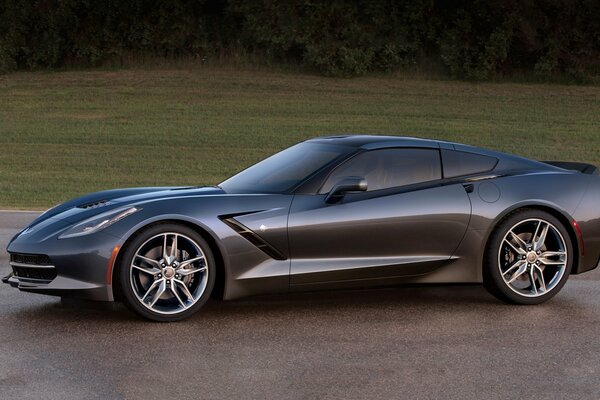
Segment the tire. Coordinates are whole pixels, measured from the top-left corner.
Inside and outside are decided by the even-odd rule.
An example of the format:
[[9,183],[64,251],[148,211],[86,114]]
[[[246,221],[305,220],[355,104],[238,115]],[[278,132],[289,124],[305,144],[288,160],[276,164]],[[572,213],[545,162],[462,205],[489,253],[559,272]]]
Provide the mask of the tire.
[[557,294],[567,281],[573,264],[574,254],[573,245],[566,227],[554,216],[544,211],[533,209],[521,209],[510,214],[497,225],[488,242],[484,259],[483,272],[483,282],[486,289],[497,298],[507,303],[529,305],[543,303]]
[[216,266],[212,252],[207,242],[194,230],[182,225],[173,223],[159,223],[142,230],[133,237],[125,249],[119,265],[120,270],[119,281],[123,300],[127,307],[142,317],[155,321],[168,322],[185,319],[199,310],[209,298],[215,284]]

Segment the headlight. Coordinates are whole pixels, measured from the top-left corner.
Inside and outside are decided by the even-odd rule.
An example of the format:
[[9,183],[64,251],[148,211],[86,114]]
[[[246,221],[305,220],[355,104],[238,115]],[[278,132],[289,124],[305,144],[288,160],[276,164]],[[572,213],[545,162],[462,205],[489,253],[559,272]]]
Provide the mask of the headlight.
[[129,207],[127,208],[122,208],[97,215],[75,225],[59,236],[59,239],[88,235],[102,230],[128,216],[142,209],[138,207]]

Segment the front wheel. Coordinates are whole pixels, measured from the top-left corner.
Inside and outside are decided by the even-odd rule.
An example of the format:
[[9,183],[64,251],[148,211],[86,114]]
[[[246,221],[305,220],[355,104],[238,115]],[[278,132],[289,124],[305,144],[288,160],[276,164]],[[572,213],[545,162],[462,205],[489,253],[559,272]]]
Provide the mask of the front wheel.
[[216,272],[214,258],[207,242],[196,232],[188,227],[176,224],[157,224],[141,232],[129,243],[121,260],[120,284],[126,305],[136,313],[146,318],[157,321],[174,321],[186,318],[198,310],[207,301],[214,286]]
[[548,300],[558,293],[568,278],[573,262],[573,246],[565,227],[560,221],[550,214],[540,210],[520,210],[511,214],[498,225],[488,244],[483,272],[484,285],[491,294],[503,301],[516,304],[538,304]]

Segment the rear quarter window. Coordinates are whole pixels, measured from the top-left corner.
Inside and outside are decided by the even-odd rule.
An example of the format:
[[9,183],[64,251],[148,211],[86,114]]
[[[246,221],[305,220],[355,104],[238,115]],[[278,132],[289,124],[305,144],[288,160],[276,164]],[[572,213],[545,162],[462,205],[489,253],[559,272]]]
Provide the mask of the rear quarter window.
[[443,149],[441,153],[445,179],[446,178],[450,178],[488,172],[494,169],[498,162],[497,158],[474,153],[452,150],[447,150]]

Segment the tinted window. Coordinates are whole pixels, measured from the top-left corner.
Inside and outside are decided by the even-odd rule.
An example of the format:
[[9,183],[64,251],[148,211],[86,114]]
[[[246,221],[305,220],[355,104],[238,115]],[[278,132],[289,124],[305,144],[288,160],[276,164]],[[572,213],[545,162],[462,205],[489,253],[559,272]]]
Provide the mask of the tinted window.
[[444,168],[444,177],[449,178],[466,175],[470,175],[480,173],[491,171],[496,165],[498,160],[494,157],[491,157],[478,154],[459,151],[447,150],[442,150],[442,156]]
[[354,176],[366,178],[368,187],[368,191],[372,191],[441,179],[441,169],[439,151],[435,149],[389,149],[375,150],[361,153],[335,169],[325,182],[319,193],[328,193],[335,184],[346,177]]
[[352,149],[348,147],[304,142],[288,148],[246,169],[223,182],[219,186],[228,193],[282,193],[291,189],[334,160],[348,153]]

